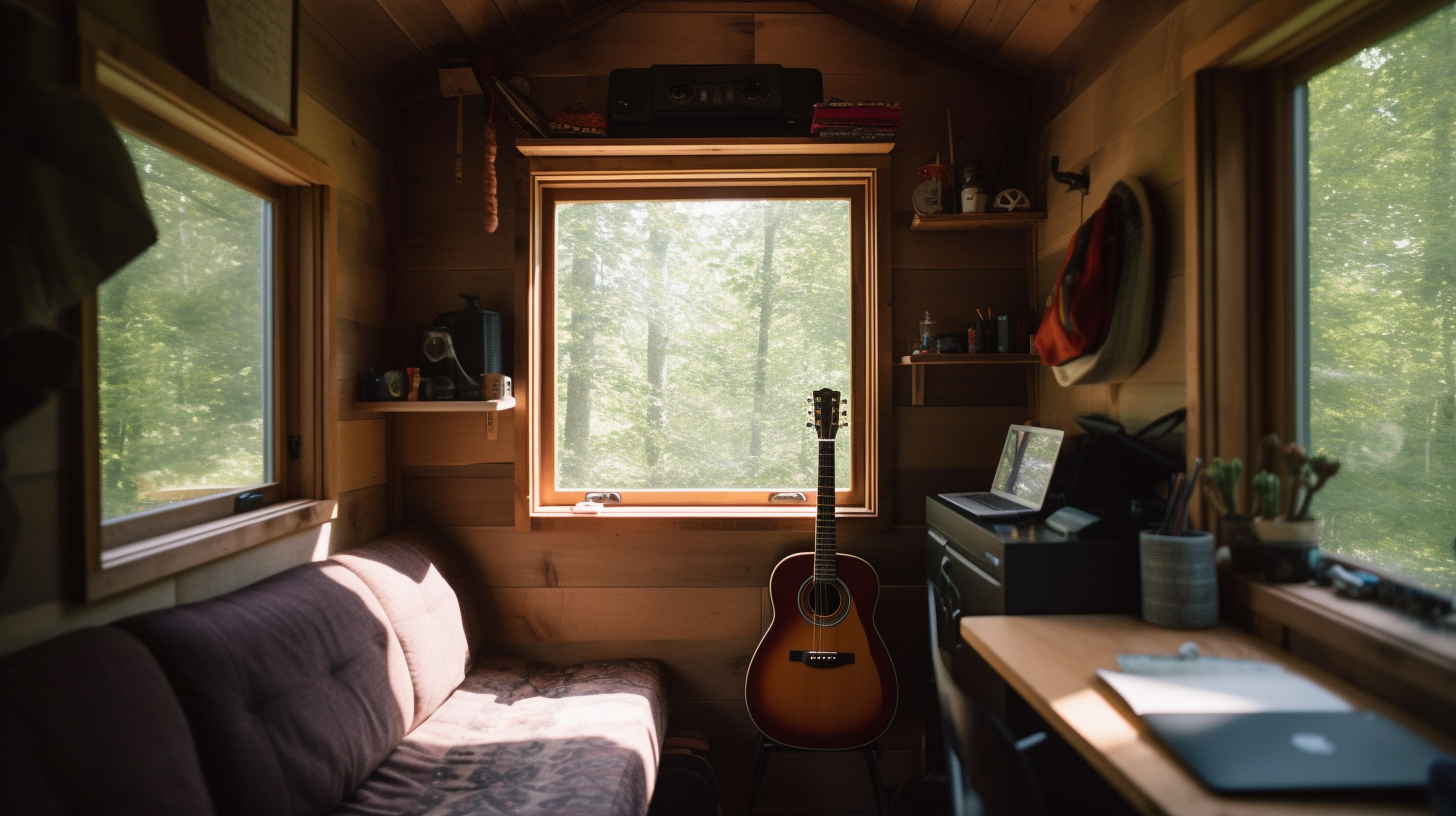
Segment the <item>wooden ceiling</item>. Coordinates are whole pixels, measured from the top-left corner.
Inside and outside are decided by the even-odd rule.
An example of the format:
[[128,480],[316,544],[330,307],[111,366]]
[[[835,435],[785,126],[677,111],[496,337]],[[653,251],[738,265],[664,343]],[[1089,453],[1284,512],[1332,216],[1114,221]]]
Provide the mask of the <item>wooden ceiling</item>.
[[1099,0],[762,0],[301,0],[304,29],[328,36],[344,46],[389,95],[433,79],[436,70],[458,61],[474,63],[489,59],[502,66],[524,54],[624,11],[720,10],[776,12],[819,11],[831,13],[871,31],[931,55],[957,61],[969,58],[1029,79],[1098,4]]

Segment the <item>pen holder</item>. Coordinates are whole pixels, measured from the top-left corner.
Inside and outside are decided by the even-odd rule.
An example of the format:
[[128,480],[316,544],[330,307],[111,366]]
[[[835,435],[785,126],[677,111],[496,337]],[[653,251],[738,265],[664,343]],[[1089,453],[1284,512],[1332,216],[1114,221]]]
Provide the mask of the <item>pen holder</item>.
[[1148,623],[1174,628],[1208,628],[1218,624],[1218,593],[1214,535],[1208,532],[1190,531],[1183,535],[1165,535],[1150,531],[1142,531],[1139,538],[1142,616]]

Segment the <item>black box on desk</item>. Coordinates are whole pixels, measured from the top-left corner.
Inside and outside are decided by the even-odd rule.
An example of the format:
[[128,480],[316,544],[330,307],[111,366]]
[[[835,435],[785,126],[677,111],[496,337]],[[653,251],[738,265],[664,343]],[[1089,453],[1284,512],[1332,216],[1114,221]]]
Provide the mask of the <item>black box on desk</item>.
[[943,592],[958,597],[961,615],[1139,613],[1141,605],[1137,535],[1123,532],[1102,539],[1094,525],[1081,535],[1066,535],[1047,528],[1037,517],[1010,523],[983,522],[935,495],[926,498],[928,578]]

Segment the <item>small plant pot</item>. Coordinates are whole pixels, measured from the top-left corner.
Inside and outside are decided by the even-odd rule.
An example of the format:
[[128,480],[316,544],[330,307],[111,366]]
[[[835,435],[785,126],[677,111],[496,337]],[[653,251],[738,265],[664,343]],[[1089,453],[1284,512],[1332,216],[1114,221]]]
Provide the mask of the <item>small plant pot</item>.
[[1255,517],[1241,514],[1230,514],[1221,519],[1219,538],[1220,545],[1226,548],[1229,558],[1228,566],[1235,573],[1248,576],[1258,576],[1261,572],[1261,545],[1254,532]]
[[1258,519],[1253,522],[1254,530],[1260,546],[1260,576],[1264,581],[1280,583],[1305,583],[1314,578],[1320,557],[1320,521],[1316,519],[1291,521],[1279,517],[1272,519]]
[[1209,532],[1191,531],[1184,535],[1163,535],[1150,531],[1142,531],[1139,537],[1142,617],[1151,624],[1174,628],[1208,628],[1218,624],[1218,586],[1214,536]]

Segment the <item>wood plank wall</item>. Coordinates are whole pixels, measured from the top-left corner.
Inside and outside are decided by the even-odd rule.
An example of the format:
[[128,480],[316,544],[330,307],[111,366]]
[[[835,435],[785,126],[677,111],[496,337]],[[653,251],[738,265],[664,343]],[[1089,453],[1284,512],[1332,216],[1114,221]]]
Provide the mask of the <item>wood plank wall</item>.
[[[643,654],[668,662],[672,725],[708,732],[733,813],[743,813],[756,735],[742,702],[743,672],[770,615],[765,589],[772,567],[783,555],[812,548],[812,525],[787,533],[736,521],[669,532],[631,521],[602,519],[598,528],[513,529],[514,417],[505,412],[491,441],[480,415],[396,415],[389,429],[392,521],[438,527],[469,553],[476,570],[473,595],[488,622],[488,649],[560,662]],[[1029,83],[977,64],[943,65],[801,3],[714,3],[644,4],[523,57],[512,69],[529,79],[532,95],[549,116],[577,99],[602,112],[611,69],[666,63],[774,63],[822,70],[826,97],[901,102],[906,119],[892,158],[894,354],[906,354],[926,309],[948,330],[963,330],[977,307],[1029,316],[1029,239],[1024,233],[921,233],[908,230],[917,169],[945,149],[945,110],[951,107],[973,152],[992,165],[1000,155],[999,127],[1023,134],[1023,157],[1033,138]],[[930,373],[927,406],[911,406],[909,371],[894,371],[891,524],[840,523],[842,549],[869,559],[883,584],[878,619],[900,674],[900,714],[883,741],[886,780],[897,785],[921,775],[926,680],[923,555],[923,495],[986,484],[1007,423],[1027,418],[1027,373],[1009,366],[947,367]],[[461,304],[457,293],[475,292],[509,320],[524,294],[514,291],[517,246],[513,179],[528,165],[512,148],[511,127],[503,123],[498,167],[502,195],[499,230],[482,232],[483,115],[478,97],[467,104],[466,184],[454,184],[455,101],[429,97],[396,111],[390,205],[391,248],[387,353],[391,365],[411,364],[416,327]],[[874,805],[859,756],[777,757],[768,772],[759,807],[782,812],[869,810]],[[1023,159],[1008,178],[1030,172]]]
[[[101,624],[129,614],[211,597],[382,533],[385,528],[385,440],[383,420],[338,416],[338,447],[349,455],[337,458],[332,488],[339,497],[339,520],[330,526],[280,539],[101,602],[74,605],[66,593],[82,546],[70,526],[75,514],[68,504],[73,488],[63,447],[67,434],[62,403],[54,399],[6,435],[11,490],[20,510],[20,540],[10,569],[0,580],[0,654],[77,626]],[[337,170],[338,260],[334,283],[336,371],[348,372],[335,378],[341,390],[354,388],[353,360],[375,356],[367,347],[380,348],[386,323],[384,214],[388,108],[383,83],[352,58],[335,35],[350,30],[332,17],[328,4],[304,0],[300,14],[298,144]],[[86,3],[145,47],[161,51],[160,15],[153,0]],[[36,4],[40,16],[34,62],[56,72],[51,81],[64,81],[65,25]],[[351,390],[339,404],[345,412],[352,401]]]
[[1250,0],[1191,0],[1173,8],[1156,0],[1135,0],[1129,3],[1100,3],[1037,74],[1037,89],[1040,103],[1039,166],[1044,174],[1053,154],[1060,157],[1061,169],[1091,172],[1090,193],[1069,193],[1065,186],[1047,179],[1048,219],[1037,238],[1037,303],[1043,303],[1053,289],[1069,243],[1080,223],[1091,217],[1115,182],[1131,175],[1141,179],[1148,192],[1155,217],[1157,266],[1153,343],[1145,362],[1125,382],[1062,387],[1048,369],[1039,370],[1038,394],[1042,423],[1077,433],[1076,416],[1098,412],[1118,420],[1132,431],[1186,402],[1184,235],[1184,159],[1182,54],[1248,5]]

